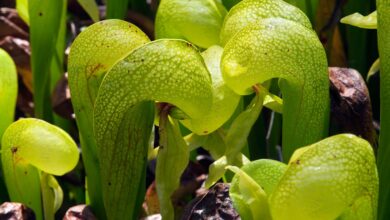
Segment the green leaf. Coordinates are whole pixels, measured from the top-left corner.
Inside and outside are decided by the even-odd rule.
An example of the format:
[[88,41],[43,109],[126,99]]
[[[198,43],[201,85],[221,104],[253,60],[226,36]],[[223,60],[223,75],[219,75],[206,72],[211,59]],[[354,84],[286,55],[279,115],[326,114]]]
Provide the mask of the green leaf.
[[369,195],[365,195],[358,198],[357,199],[342,215],[337,218],[337,220],[357,220],[357,219],[361,220],[370,219],[374,219],[372,214],[372,210],[370,200],[371,200]]
[[99,10],[98,5],[97,5],[95,0],[78,0],[78,2],[87,13],[92,19],[94,22],[98,22],[99,20]]
[[[362,211],[357,210],[356,214],[349,216],[366,215],[370,217],[366,219],[376,219],[378,192],[378,178],[373,150],[368,142],[351,134],[341,134],[323,140],[309,146],[298,149],[291,158],[286,171],[271,195],[269,199],[273,219],[279,220],[288,219],[300,219],[304,220],[315,219],[335,219],[342,214],[348,209],[355,207],[364,207],[368,210]],[[364,202],[360,201],[360,197],[364,197]]]
[[[14,121],[14,117],[17,97],[18,87],[18,80],[16,67],[12,59],[7,52],[0,48],[0,119],[0,139],[8,126]],[[7,191],[5,188],[4,178],[2,173],[1,163],[0,165],[0,189],[3,193],[0,194],[0,202],[4,202],[9,200]],[[1,141],[0,144],[1,147]]]
[[378,72],[379,72],[380,68],[380,60],[379,58],[375,60],[375,61],[371,66],[368,72],[367,76],[366,81],[370,81],[368,80],[373,76]]
[[228,166],[227,168],[235,173],[236,182],[235,183],[235,188],[228,193],[232,197],[233,201],[238,201],[242,202],[244,201],[248,209],[244,212],[240,212],[241,219],[247,220],[254,219],[258,219],[271,220],[271,218],[267,196],[262,187],[245,172],[234,166]]
[[[145,171],[139,167],[146,162],[147,150],[141,152],[142,146],[147,148],[154,115],[153,111],[139,110],[139,114],[152,118],[150,124],[140,124],[129,121],[129,117],[140,118],[133,115],[132,109],[140,102],[157,100],[163,103],[169,103],[180,109],[188,116],[195,119],[201,117],[209,111],[212,101],[212,92],[210,76],[199,53],[190,43],[180,40],[158,40],[144,45],[132,51],[123,59],[116,63],[105,77],[100,88],[96,99],[94,113],[94,130],[100,157],[105,205],[108,214],[108,218],[113,219],[123,218],[123,216],[133,216],[132,209],[128,208],[134,199],[134,195],[138,190],[140,175]],[[120,175],[124,173],[133,173],[130,175]]]
[[[189,134],[184,137],[183,138],[186,143],[187,146],[189,147],[190,151],[194,150],[201,146],[203,146],[206,141],[207,141],[208,137],[209,136],[205,136],[197,135],[193,133]],[[210,134],[211,135],[214,133]]]
[[107,10],[106,11],[106,18],[109,19],[125,19],[128,8],[129,0],[107,0],[106,3]]
[[226,133],[225,135],[224,129],[221,129],[221,128],[206,136],[208,138],[207,139],[204,144],[199,146],[201,146],[209,152],[214,159],[215,159],[219,158],[223,156],[226,150],[226,146],[225,139]]
[[60,19],[57,38],[55,40],[55,46],[52,57],[51,56],[50,69],[50,82],[49,84],[50,92],[55,90],[59,80],[62,78],[65,72],[64,67],[64,61],[66,45],[67,25],[67,2],[63,0],[63,5],[62,9],[61,14],[57,15],[61,18]]
[[263,106],[264,94],[263,90],[266,89],[262,89],[256,95],[251,102],[247,107],[247,109],[239,114],[230,127],[225,139],[226,147],[225,154],[230,165],[240,165],[240,161],[235,160],[237,156],[241,151],[247,143],[247,139],[251,130],[253,126],[260,114]]
[[18,14],[27,25],[29,25],[29,19],[28,4],[28,0],[16,0],[16,7]]
[[260,21],[267,18],[278,17],[283,18],[294,21],[308,28],[311,28],[311,24],[305,14],[297,8],[281,0],[247,0],[239,3],[233,8],[229,12],[224,21],[220,36],[221,38],[221,42],[224,46],[236,33],[238,33],[245,29],[245,27],[262,22]]
[[63,200],[63,192],[60,186],[57,181],[52,175],[42,172],[41,175],[41,186],[43,202],[44,214],[44,219],[47,220],[54,220],[55,212],[61,207]]
[[379,144],[377,160],[380,184],[379,193],[379,202],[378,219],[382,220],[390,218],[390,211],[388,208],[390,205],[390,188],[388,187],[390,184],[390,163],[387,162],[390,157],[390,100],[388,97],[388,92],[390,89],[390,16],[390,2],[386,0],[377,0],[378,24],[378,40],[379,58],[381,63],[380,68],[380,114],[381,130],[379,140]]
[[226,168],[228,166],[228,162],[227,161],[226,156],[222,156],[222,157],[212,163],[209,167],[209,173],[207,179],[205,183],[205,188],[209,188],[213,185],[225,174]]
[[[246,176],[235,175],[232,180],[230,189],[229,193],[233,200],[234,206],[238,211],[240,215],[243,219],[261,219],[261,216],[255,216],[256,213],[250,210],[263,209],[265,213],[269,211],[267,206],[261,207],[251,207],[251,204],[247,202],[255,198],[253,195],[241,195],[240,190],[240,185],[246,184],[245,182],[241,182],[241,178],[247,178],[249,175],[256,183],[258,185],[263,189],[266,196],[270,195],[276,187],[279,181],[283,175],[287,167],[286,165],[280,162],[273,160],[265,159],[261,159],[249,163],[240,168],[242,171],[248,175]],[[253,218],[249,218],[250,215]]]
[[50,174],[48,181],[48,185],[51,189],[53,191],[54,197],[54,210],[55,212],[59,210],[61,207],[63,200],[63,192],[60,186],[55,178],[51,175]]
[[[266,89],[262,88],[259,92],[253,99],[245,111],[241,112],[234,120],[230,127],[228,132],[225,138],[217,139],[215,140],[221,143],[219,145],[223,145],[225,149],[224,156],[223,156],[210,165],[209,172],[209,176],[205,183],[206,187],[210,187],[224,175],[226,166],[229,165],[241,166],[244,162],[245,156],[241,154],[241,150],[245,147],[250,132],[253,126],[260,114],[263,106],[263,102],[265,94],[263,91]],[[218,142],[212,143],[218,147]],[[212,146],[207,147],[212,150],[213,146]]]
[[60,16],[66,7],[66,1],[64,0],[53,1],[49,0],[31,0],[28,2],[30,22],[30,34],[31,54],[32,52],[31,60],[34,89],[34,99],[35,117],[44,119],[48,121],[52,121],[51,97],[50,84],[50,66],[48,60],[50,61],[55,54],[58,34],[61,26],[62,16]]
[[[279,82],[283,97],[283,155],[285,159],[289,158],[295,149],[319,140],[328,133],[329,107],[329,84],[326,55],[322,45],[314,31],[298,22],[277,17],[273,18],[259,19],[253,24],[234,35],[225,46],[221,64],[222,74],[227,85],[235,92],[242,95],[252,93],[252,86],[274,78],[282,78]],[[235,8],[244,3],[245,1],[238,4]]]
[[[153,124],[154,114],[154,102],[140,102],[127,110],[121,121],[114,129],[119,129],[114,133],[107,132],[108,134],[104,136],[106,140],[101,139],[102,136],[97,136],[98,149],[102,179],[102,186],[104,203],[107,215],[107,219],[120,219],[130,215],[132,220],[137,218],[142,204],[139,204],[139,199],[144,200],[144,186],[149,140]],[[100,118],[96,123],[107,123],[107,121],[103,122]],[[112,135],[108,140],[107,135]],[[110,120],[108,117],[103,120]]]
[[355,13],[344,17],[339,21],[342,23],[347,24],[358,27],[362,28],[371,29],[377,29],[377,12],[375,11],[366,16],[361,15],[360,13]]
[[[67,2],[63,0],[63,5],[61,14],[57,16],[61,17],[59,30],[58,31],[58,36],[56,40],[56,47],[52,58],[50,64],[50,84],[49,86],[50,92],[54,91],[59,81],[63,76],[65,72],[64,67],[64,62],[66,42],[67,8],[66,6]],[[66,131],[70,131],[72,127],[73,123],[70,121],[54,113],[53,116],[53,123]]]
[[[376,51],[377,44],[370,39],[371,37],[367,30],[348,25],[343,25],[339,27],[345,28],[345,39],[348,44],[347,55],[346,53],[347,58],[348,66],[357,70],[361,73],[365,73],[369,67],[369,58],[377,58],[378,55]],[[349,1],[343,8],[344,15],[352,14],[358,11],[359,12],[365,14],[369,14],[372,10],[373,5],[375,5],[375,1]],[[375,48],[375,51],[372,51],[372,48]]]
[[17,74],[15,65],[12,59],[7,52],[0,48],[0,107],[0,139],[6,129],[14,120],[16,102],[18,86],[17,81]]
[[[260,160],[253,161],[241,167],[241,170],[246,173],[259,185],[260,185],[267,195],[270,195],[274,191],[283,175],[287,169],[287,165],[281,162],[273,160],[267,159],[258,159]],[[232,181],[231,190],[234,190],[237,185],[236,185],[240,180],[239,176],[235,176]]]
[[208,69],[211,75],[212,81],[213,97],[213,101],[212,106],[208,113],[202,117],[198,119],[190,119],[181,121],[188,129],[199,135],[204,135],[209,134],[213,132],[222,126],[233,114],[240,100],[240,96],[235,93],[229,88],[228,88],[223,80],[220,68],[220,64],[221,58],[223,52],[223,48],[219,46],[212,46],[202,53],[203,58]]
[[9,126],[5,132],[2,139],[2,152],[1,156],[5,180],[11,201],[20,202],[25,204],[34,210],[37,219],[43,219],[42,215],[42,211],[40,171],[55,175],[63,175],[73,169],[77,164],[79,160],[79,151],[76,144],[69,135],[59,128],[39,119],[20,119]]
[[223,5],[225,6],[227,10],[229,10],[234,6],[240,2],[242,0],[222,0]]
[[[222,156],[217,160],[212,163],[209,168],[209,173],[205,183],[205,188],[209,188],[213,185],[220,179],[222,178],[226,171],[226,169],[229,165],[226,156]],[[240,153],[240,154],[237,155],[235,159],[237,161],[242,161],[243,166],[244,165],[249,163],[250,162],[248,158],[244,155]]]
[[160,135],[160,145],[157,159],[156,170],[156,187],[159,199],[160,208],[161,214],[164,219],[174,219],[174,211],[171,199],[173,193],[180,185],[180,177],[187,166],[189,161],[189,149],[182,137],[181,134],[178,122],[168,116],[160,117],[160,125],[159,129]]
[[319,0],[286,0],[286,2],[293,5],[297,7],[301,10],[307,15],[313,25],[316,21],[316,15],[317,9],[319,2]]
[[189,0],[161,0],[156,16],[155,27],[155,33],[156,39],[165,38],[175,38],[187,40],[196,45],[203,48],[207,48],[213,45],[219,45],[219,36],[223,20],[227,12],[223,5],[219,1],[213,0],[199,0],[195,1]]
[[74,108],[76,116],[76,120],[80,133],[83,159],[88,179],[87,183],[89,196],[92,208],[100,219],[105,219],[106,215],[104,210],[101,180],[98,158],[96,146],[96,141],[92,130],[93,124],[93,110],[96,96],[102,80],[107,71],[119,60],[123,58],[134,49],[148,42],[148,37],[137,27],[127,22],[118,20],[105,20],[92,25],[79,34],[71,46],[71,51],[69,57],[69,84],[72,100],[72,104]]
[[278,113],[282,113],[283,109],[283,100],[279,97],[273,94],[269,93],[266,96],[265,94],[263,105],[268,108]]

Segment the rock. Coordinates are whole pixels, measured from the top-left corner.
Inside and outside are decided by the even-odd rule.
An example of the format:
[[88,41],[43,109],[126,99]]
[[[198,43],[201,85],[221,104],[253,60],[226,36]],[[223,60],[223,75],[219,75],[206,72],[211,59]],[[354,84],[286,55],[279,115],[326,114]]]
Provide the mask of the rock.
[[52,94],[52,105],[53,109],[56,113],[64,118],[68,119],[73,120],[75,119],[74,114],[73,107],[72,107],[70,91],[68,84],[68,75],[66,72],[62,77],[57,83],[55,88]]
[[28,40],[29,35],[28,34],[28,27],[25,23],[19,16],[16,10],[17,9],[9,8],[0,8],[0,38],[2,38],[6,36],[13,36],[19,38]]
[[337,124],[340,128],[342,132],[355,134],[355,135],[360,136],[368,141],[375,149],[376,141],[376,133],[373,122],[371,103],[368,89],[363,78],[361,76],[359,72],[353,69],[348,68],[330,67],[329,70],[331,104],[331,113],[332,123]]
[[162,218],[160,214],[153,214],[155,215],[151,215],[144,218],[141,219],[143,220],[161,220]]
[[95,220],[97,219],[92,212],[92,211],[88,205],[82,204],[83,205],[72,206],[74,207],[69,208],[64,217],[63,220]]
[[0,48],[2,48],[9,53],[15,63],[18,72],[27,88],[28,88],[30,92],[33,90],[33,87],[31,67],[30,61],[31,55],[31,50],[30,46],[29,41],[11,36],[8,36],[1,39],[0,40]]
[[0,220],[35,220],[35,215],[33,211],[31,209],[20,203],[12,202],[4,202],[0,207]]
[[215,185],[203,195],[196,198],[189,203],[185,209],[184,213],[182,216],[181,220],[198,220],[202,219],[213,220],[237,220],[241,219],[237,211],[234,209],[232,201],[229,195],[229,185],[222,183],[218,183]]

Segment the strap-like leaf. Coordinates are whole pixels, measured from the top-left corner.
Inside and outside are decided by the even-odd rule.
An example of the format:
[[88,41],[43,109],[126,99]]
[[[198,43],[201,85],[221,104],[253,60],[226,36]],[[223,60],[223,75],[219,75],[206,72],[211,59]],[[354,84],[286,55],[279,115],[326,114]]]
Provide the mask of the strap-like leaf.
[[106,15],[107,13],[106,17],[109,19],[125,19],[129,4],[129,0],[107,0],[106,3],[107,8]]
[[378,72],[379,72],[380,68],[380,60],[378,57],[378,60],[377,58],[371,66],[367,74],[366,80],[369,81],[369,79],[373,76]]
[[182,137],[178,122],[166,115],[160,119],[160,144],[157,161],[156,170],[156,187],[159,199],[160,208],[161,214],[164,219],[174,219],[174,211],[171,199],[172,194],[180,185],[180,178],[188,164],[189,160],[189,149]]
[[50,83],[51,78],[50,65],[49,65],[54,56],[56,51],[57,41],[61,27],[64,27],[65,23],[65,12],[67,1],[63,0],[54,1],[48,0],[28,0],[28,10],[30,22],[30,40],[32,57],[31,55],[31,64],[33,76],[34,92],[34,103],[35,117],[44,119],[48,121],[53,121],[53,113],[51,108]]
[[380,116],[381,128],[379,140],[378,157],[378,169],[380,182],[379,199],[379,204],[378,219],[383,220],[388,219],[390,215],[390,209],[388,208],[390,204],[390,188],[388,187],[390,184],[390,165],[389,161],[390,155],[390,100],[388,96],[390,89],[390,12],[390,2],[387,0],[377,0],[378,22],[378,43],[380,63]]
[[17,94],[17,74],[15,65],[12,59],[7,52],[0,48],[0,119],[1,117],[0,124],[0,140],[6,128],[13,122],[14,118],[15,109]]
[[44,212],[44,219],[47,220],[54,220],[54,215],[57,210],[61,207],[63,200],[63,192],[60,186],[57,181],[52,175],[42,172],[41,175],[41,188],[43,201],[42,201]]
[[98,6],[94,0],[78,0],[79,3],[87,13],[92,19],[94,22],[98,22],[99,20],[99,10]]
[[28,0],[16,0],[16,7],[18,14],[26,24],[29,24],[29,20],[28,5]]
[[375,11],[370,14],[366,16],[361,15],[360,13],[356,13],[349,15],[345,17],[340,20],[341,23],[347,24],[358,27],[362,28],[371,29],[377,29],[377,11]]

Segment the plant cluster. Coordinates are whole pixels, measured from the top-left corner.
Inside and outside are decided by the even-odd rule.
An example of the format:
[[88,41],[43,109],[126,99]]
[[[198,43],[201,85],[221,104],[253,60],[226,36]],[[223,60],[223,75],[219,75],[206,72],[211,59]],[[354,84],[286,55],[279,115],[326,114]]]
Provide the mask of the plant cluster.
[[[221,179],[231,182],[230,196],[242,219],[386,219],[389,214],[387,210],[390,175],[385,161],[390,151],[390,141],[386,135],[390,121],[390,104],[386,96],[390,71],[390,1],[378,0],[378,20],[375,14],[365,17],[357,14],[344,18],[343,22],[363,27],[378,27],[381,79],[381,133],[377,161],[372,146],[365,140],[352,134],[328,135],[330,108],[328,64],[325,50],[305,13],[282,0],[245,0],[224,4],[217,0],[160,0],[155,21],[155,40],[151,41],[147,35],[135,25],[119,19],[108,19],[94,23],[81,32],[71,45],[68,63],[69,88],[79,134],[81,153],[87,180],[86,185],[89,203],[99,219],[137,219],[145,194],[145,174],[148,158],[156,157],[156,186],[162,219],[177,219],[171,197],[180,184],[180,178],[189,162],[191,152],[200,146],[209,151],[214,160],[204,187],[209,188]],[[80,154],[76,144],[68,134],[58,127],[44,121],[60,121],[45,103],[51,83],[46,81],[48,72],[60,73],[58,69],[47,64],[42,57],[32,56],[33,72],[43,72],[34,76],[35,116],[42,119],[27,118],[13,122],[17,90],[16,68],[8,54],[0,49],[0,111],[1,161],[5,183],[11,200],[24,203],[34,210],[37,219],[53,219],[62,202],[63,192],[53,175],[63,175],[77,166]],[[47,37],[51,48],[41,54],[56,61],[56,51],[63,51],[64,25],[66,1],[45,1],[40,5],[31,0],[24,18],[30,22],[31,32],[32,52],[42,49],[39,38]],[[263,111],[263,106],[282,115],[282,161],[268,159],[250,160],[243,152],[252,128]],[[123,16],[123,1],[108,1],[108,18]],[[92,1],[80,1],[87,5],[89,15],[98,20]],[[282,97],[271,92],[271,85],[276,78]],[[158,149],[153,149],[154,126],[158,126]],[[44,30],[44,22],[59,24],[55,28]],[[45,15],[51,8],[57,8],[58,15]],[[244,109],[242,102],[244,96],[252,99]],[[191,134],[182,135],[186,128]],[[234,6],[227,11],[226,5]]]

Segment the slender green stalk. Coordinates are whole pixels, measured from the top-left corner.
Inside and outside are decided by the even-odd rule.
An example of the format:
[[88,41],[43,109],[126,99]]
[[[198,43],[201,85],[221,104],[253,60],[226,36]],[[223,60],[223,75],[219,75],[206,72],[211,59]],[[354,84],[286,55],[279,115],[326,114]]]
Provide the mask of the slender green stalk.
[[[348,66],[355,69],[364,74],[368,70],[369,66],[369,62],[368,58],[369,50],[368,33],[367,31],[359,28],[349,26],[345,26],[345,39],[347,43],[348,48],[347,53],[348,62]],[[344,14],[348,15],[357,12],[359,12],[365,15],[370,13],[371,9],[370,4],[371,1],[348,1],[348,2],[343,9]]]
[[305,13],[313,25],[315,24],[316,12],[319,1],[320,0],[284,0],[288,3],[293,5],[297,7]]
[[390,12],[390,0],[377,0],[378,24],[378,41],[380,60],[381,64],[380,69],[380,119],[381,127],[379,140],[378,157],[378,167],[380,183],[379,186],[379,203],[378,218],[382,220],[390,218],[390,187],[389,189],[390,181],[390,164],[388,161],[390,157],[390,101],[389,97],[390,85]]
[[[64,67],[64,61],[66,41],[66,30],[67,8],[67,1],[62,1],[63,5],[62,6],[62,11],[59,16],[61,17],[60,21],[60,25],[58,31],[58,35],[56,41],[56,45],[55,50],[52,57],[50,65],[50,95],[54,91],[55,87],[60,79],[61,79],[65,72]],[[69,131],[72,125],[72,124],[69,120],[65,119],[58,115],[53,112],[53,124],[57,125],[66,131]]]
[[107,5],[106,18],[109,19],[125,19],[128,8],[129,0],[107,0],[107,2],[106,7]]
[[268,157],[266,158],[269,158],[281,161],[283,160],[280,149],[281,143],[282,121],[282,115],[279,114],[275,112],[271,113],[271,114],[269,126],[266,137],[266,142]]
[[[252,160],[263,158],[267,158],[266,138],[265,119],[262,114],[256,121],[251,130],[248,137],[248,142],[249,158]],[[250,100],[251,97],[244,97],[244,102],[244,103],[249,104]]]
[[51,106],[50,75],[50,63],[56,51],[57,39],[62,20],[64,23],[64,8],[66,8],[66,0],[60,0],[56,1],[48,0],[31,0],[28,4],[29,9],[30,29],[30,41],[32,54],[31,61],[33,75],[34,91],[34,102],[35,116],[49,121],[53,121],[53,114]]
[[55,178],[51,175],[44,172],[40,172],[40,178],[42,197],[42,201],[44,217],[45,220],[54,220],[55,218],[55,212],[61,207],[63,200],[63,192],[61,188]]
[[[266,143],[268,156],[267,158],[281,161],[282,158],[280,148],[281,144],[282,128],[282,115],[276,112],[272,112],[270,116],[267,133],[266,136]],[[278,80],[274,78],[271,82],[270,89],[269,89],[271,93],[276,94],[280,94],[280,90],[278,86]]]
[[161,110],[159,127],[160,137],[160,146],[157,159],[156,172],[156,186],[159,199],[161,214],[165,219],[174,219],[174,210],[171,199],[172,194],[180,185],[180,178],[188,164],[189,160],[189,149],[182,137],[180,130],[178,121],[171,118],[166,110]]
[[[15,65],[12,59],[7,52],[0,48],[0,110],[0,140],[6,128],[14,121],[14,118],[16,103],[18,87],[17,82],[17,74]],[[8,200],[8,194],[4,184],[4,180],[1,163],[0,166],[0,188],[1,192],[0,198],[0,202],[4,202]]]
[[241,0],[222,0],[222,2],[226,9],[229,10],[235,5],[239,3]]
[[14,120],[16,101],[18,88],[17,83],[17,74],[15,65],[12,59],[7,52],[0,48],[0,107],[0,139],[6,129]]
[[79,3],[88,14],[94,22],[98,22],[99,20],[99,9],[97,4],[95,0],[78,0]]
[[260,87],[260,92],[257,85],[256,87],[256,95],[255,95],[245,111],[241,112],[233,122],[226,136],[225,141],[227,146],[225,153],[227,160],[229,164],[242,165],[242,161],[236,161],[238,155],[247,143],[247,139],[253,126],[257,120],[262,110],[265,93],[261,90],[266,90]]
[[25,23],[29,25],[29,21],[28,6],[28,0],[16,0],[16,8],[18,12],[18,14]]

